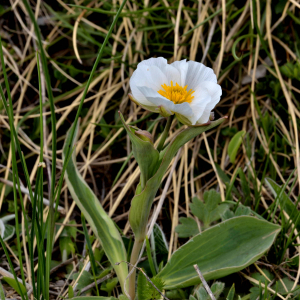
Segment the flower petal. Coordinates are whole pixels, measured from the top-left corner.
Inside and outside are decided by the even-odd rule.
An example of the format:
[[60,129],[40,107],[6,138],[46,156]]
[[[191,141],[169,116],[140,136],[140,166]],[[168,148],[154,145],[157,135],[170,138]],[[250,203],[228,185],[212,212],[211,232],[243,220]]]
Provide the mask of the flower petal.
[[163,71],[167,78],[167,82],[164,82],[168,85],[170,85],[172,80],[174,86],[177,82],[179,85],[183,85],[181,83],[181,75],[178,69],[171,65],[166,65]]
[[[160,89],[162,84],[167,84],[168,86],[172,80],[174,85],[177,83],[181,86],[181,80],[180,71],[171,64],[168,64],[166,59],[162,58],[163,57],[159,57],[157,58],[151,58],[147,60],[145,60],[138,64],[138,68],[146,66],[149,67],[158,67],[161,71],[166,77],[168,81],[165,81],[160,84]],[[146,86],[148,85],[142,84],[138,85],[141,86]]]
[[187,64],[186,59],[180,61],[176,61],[172,63],[171,62],[171,66],[175,67],[180,73],[181,81],[181,86],[185,86],[186,79],[188,68],[188,62]]
[[[136,104],[140,106],[144,109],[152,112],[160,113],[160,111],[158,107],[156,106],[152,106],[154,105],[150,102],[149,101],[150,105],[142,104],[142,103],[137,101],[133,96],[133,95],[129,93],[128,95],[130,100],[134,102]],[[145,101],[147,101],[146,99]]]
[[187,62],[188,66],[187,74],[186,78],[185,85],[187,84],[189,89],[197,90],[195,89],[204,81],[208,81],[212,82],[217,83],[217,79],[216,76],[211,68],[207,67],[200,63],[192,61],[188,61],[190,62]]
[[173,114],[174,110],[175,104],[171,101],[157,93],[157,92],[150,88],[145,86],[140,86],[142,87],[138,87],[138,88],[143,95],[144,95],[147,100],[148,101],[152,103],[152,105],[157,106],[157,107],[164,106],[166,110],[172,112]]
[[194,125],[195,125],[197,121],[203,114],[206,108],[211,101],[211,96],[207,88],[201,87],[199,87],[195,92],[195,97],[193,100],[190,104],[190,106],[193,112],[193,116],[191,119],[191,124]]
[[145,97],[138,88],[138,87],[143,86],[145,86],[157,91],[161,89],[161,85],[167,82],[167,79],[165,75],[161,70],[160,68],[154,65],[150,66],[148,66],[145,64],[139,64],[138,68],[135,71],[130,79],[130,87],[133,95],[136,100],[142,104],[147,105],[151,105],[151,103],[149,103]]
[[[180,104],[175,104],[174,107],[173,111],[176,115],[177,116],[182,116],[189,121],[188,123],[191,123],[192,125],[192,122],[194,114],[193,110],[190,105],[189,103],[185,102]],[[187,122],[182,122],[182,118],[179,120],[184,124],[188,125]]]
[[144,60],[137,65],[137,69],[138,68],[141,66],[145,66],[143,65],[150,66],[155,66],[162,70],[163,70],[166,65],[168,65],[167,61],[166,59],[162,57],[157,57],[159,58],[152,58],[145,60]]
[[222,96],[222,91],[221,86],[215,83],[211,82],[204,82],[200,85],[200,89],[204,87],[202,86],[205,86],[205,88],[210,95],[211,97],[211,101],[207,103],[204,110],[203,109],[203,113],[199,119],[197,120],[197,124],[200,124],[208,122],[210,115],[211,111],[220,100],[221,94]]

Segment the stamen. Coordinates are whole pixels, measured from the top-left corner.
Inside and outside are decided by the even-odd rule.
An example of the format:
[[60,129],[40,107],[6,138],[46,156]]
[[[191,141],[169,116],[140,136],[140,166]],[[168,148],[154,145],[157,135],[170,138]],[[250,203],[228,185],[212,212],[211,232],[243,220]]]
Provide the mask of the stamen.
[[174,87],[172,80],[170,87],[165,84],[161,85],[161,87],[165,90],[159,90],[158,93],[176,104],[180,104],[186,102],[191,103],[194,96],[191,95],[195,92],[195,91],[191,89],[187,91],[187,89],[188,85],[187,85],[183,87],[179,85],[178,86],[178,82]]

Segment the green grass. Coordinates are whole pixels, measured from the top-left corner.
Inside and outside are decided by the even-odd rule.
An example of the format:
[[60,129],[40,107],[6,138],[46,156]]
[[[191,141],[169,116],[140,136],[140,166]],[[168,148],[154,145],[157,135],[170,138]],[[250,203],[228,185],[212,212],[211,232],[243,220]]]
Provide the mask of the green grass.
[[[18,286],[29,284],[32,288],[31,293],[20,293],[22,298],[51,299],[68,296],[69,284],[79,296],[81,288],[104,278],[112,269],[88,226],[83,225],[79,209],[73,203],[64,181],[65,165],[62,161],[62,147],[69,128],[74,133],[76,123],[80,121],[79,138],[74,149],[69,149],[69,155],[75,150],[80,172],[93,190],[122,233],[126,247],[132,247],[131,231],[127,221],[130,204],[137,183],[136,168],[128,139],[121,125],[118,110],[133,124],[144,130],[151,130],[155,137],[164,130],[165,120],[138,107],[128,99],[129,79],[137,64],[144,59],[161,56],[169,60],[192,59],[203,63],[218,72],[218,79],[223,91],[222,99],[215,109],[217,118],[227,115],[229,120],[207,134],[208,145],[201,135],[189,143],[180,154],[158,222],[173,252],[188,239],[178,237],[174,229],[180,217],[190,216],[189,205],[194,195],[202,199],[204,191],[215,188],[235,213],[239,204],[249,207],[256,216],[280,225],[283,229],[269,252],[255,264],[240,272],[220,279],[226,286],[220,297],[224,298],[234,282],[236,294],[245,299],[286,297],[284,285],[289,289],[300,279],[299,263],[300,239],[298,233],[299,219],[293,215],[299,210],[300,159],[299,154],[300,105],[299,98],[300,59],[299,20],[299,8],[286,1],[249,1],[245,4],[235,0],[218,2],[213,0],[184,2],[178,16],[179,1],[151,1],[146,5],[140,1],[112,2],[108,1],[58,2],[43,1],[38,4],[24,0],[13,9],[6,4],[0,4],[0,13],[3,24],[1,40],[0,101],[0,218],[12,214],[16,217],[7,224],[14,226],[15,234],[6,241],[1,240],[2,267],[21,280]],[[242,129],[246,132],[233,163],[229,160],[228,145],[234,135]],[[107,296],[107,285],[112,284],[112,295],[117,296],[122,290],[109,279],[88,290],[91,295]],[[270,177],[283,190],[278,194],[272,193],[265,182]],[[295,211],[291,214],[282,205],[283,192],[288,196]],[[278,288],[278,296],[263,286],[267,276],[273,282],[272,289]],[[15,298],[18,294],[3,280],[4,291]],[[154,266],[146,260],[141,263],[150,277]],[[186,299],[193,289],[179,291],[179,299]],[[251,70],[258,68],[263,73],[256,80]],[[84,269],[90,256],[93,268]],[[177,124],[169,130],[173,134],[180,128]],[[167,258],[164,254],[160,254],[158,264]],[[67,254],[68,262],[62,261],[64,250]],[[148,244],[144,257],[149,257],[150,249]],[[27,194],[20,191],[23,184],[28,190]],[[43,205],[43,198],[49,199],[49,206]],[[57,212],[58,205],[64,208],[64,212]],[[64,244],[61,239],[68,237],[68,243]],[[217,172],[211,167],[215,162]],[[38,9],[38,20],[34,17]],[[64,285],[57,284],[62,280]]]

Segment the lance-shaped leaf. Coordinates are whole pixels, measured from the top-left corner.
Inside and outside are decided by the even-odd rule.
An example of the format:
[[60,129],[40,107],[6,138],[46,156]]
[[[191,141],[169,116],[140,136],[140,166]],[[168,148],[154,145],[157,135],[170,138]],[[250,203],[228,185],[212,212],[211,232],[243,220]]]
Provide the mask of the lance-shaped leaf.
[[179,149],[186,143],[198,135],[221,124],[225,119],[220,119],[207,125],[198,127],[189,127],[183,130],[175,136],[168,146],[159,154],[163,154],[161,162],[159,167],[155,174],[147,181],[144,189],[138,194],[133,198],[129,215],[129,219],[131,227],[135,235],[136,239],[144,239],[145,235],[146,227],[152,204],[154,198],[161,183],[163,177],[171,161]]
[[242,143],[243,139],[244,136],[246,132],[243,130],[238,132],[234,135],[234,136],[229,143],[228,148],[228,152],[231,163],[235,163],[237,153]]
[[153,174],[154,174],[158,167],[159,152],[155,149],[153,145],[150,141],[144,140],[139,137],[135,134],[136,129],[133,127],[127,125],[122,114],[120,112],[120,117],[124,127],[127,132],[132,143],[132,148],[134,156],[140,168],[141,174],[141,189],[143,190],[147,181],[151,178]]
[[[84,180],[80,174],[76,167],[76,161],[75,152],[73,152],[72,157],[67,163],[65,175],[66,182],[73,199],[79,207],[101,244],[105,253],[115,270],[122,288],[123,289],[125,280],[128,274],[128,270],[126,265],[122,264],[118,266],[114,266],[116,262],[125,261],[127,260],[127,254],[119,232],[111,219],[104,210],[96,196]],[[70,145],[71,148],[73,148],[78,131],[78,125],[74,134],[74,140],[70,143],[71,135],[71,131],[68,132],[66,142],[63,151],[63,160],[66,160],[67,149],[66,145]]]
[[270,248],[281,228],[281,227],[272,223],[249,216],[240,216],[227,220],[208,229],[194,237],[176,251],[174,253],[164,268],[158,275],[165,283],[165,289],[177,289],[199,284],[200,280],[192,265],[197,264],[206,280],[217,279],[241,270],[254,262],[258,259]]

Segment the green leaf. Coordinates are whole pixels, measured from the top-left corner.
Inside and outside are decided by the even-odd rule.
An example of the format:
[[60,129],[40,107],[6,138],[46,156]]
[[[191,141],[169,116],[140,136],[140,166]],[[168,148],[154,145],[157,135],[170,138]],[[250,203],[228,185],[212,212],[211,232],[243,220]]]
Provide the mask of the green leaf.
[[183,130],[175,136],[168,146],[160,153],[161,163],[158,169],[154,175],[148,180],[144,189],[138,194],[133,198],[129,215],[129,219],[131,227],[135,235],[136,239],[143,239],[145,235],[149,216],[153,200],[161,183],[162,179],[165,174],[170,163],[177,152],[182,146],[190,140],[202,133],[217,126],[221,124],[225,119],[220,119],[209,124],[209,125],[197,127],[189,127]]
[[292,79],[296,79],[299,80],[300,72],[300,64],[298,62],[294,63],[290,62],[287,62],[287,63],[280,67],[280,70],[283,74],[285,76]]
[[233,300],[234,299],[235,291],[235,284],[233,283],[232,287],[230,289],[226,298],[226,300]]
[[[27,291],[26,287],[20,282],[19,281],[19,286],[17,283],[15,279],[13,278],[7,277],[3,277],[2,280],[6,281],[20,296],[25,294]],[[19,288],[20,285],[20,290]]]
[[72,286],[70,285],[69,284],[68,291],[68,297],[69,299],[74,297],[74,291]]
[[225,286],[225,284],[221,282],[216,282],[211,286],[211,290],[214,295],[216,299],[218,299],[220,295],[223,291]]
[[[217,300],[224,289],[225,285],[224,283],[220,282],[215,282],[211,287],[211,291],[215,297],[216,300]],[[203,286],[201,286],[196,292],[196,293],[198,300],[208,300],[212,299],[210,297]]]
[[111,131],[110,128],[103,126],[101,126],[102,125],[107,125],[107,123],[104,118],[105,117],[102,117],[98,125],[100,125],[100,127],[101,127],[101,134],[105,139],[108,136]]
[[141,174],[141,189],[143,190],[147,181],[151,178],[157,169],[158,168],[159,152],[156,150],[151,142],[143,140],[135,134],[135,131],[138,131],[138,129],[134,127],[127,125],[122,114],[120,112],[120,117],[124,127],[127,132],[132,143],[133,154],[140,168]]
[[146,298],[148,299],[147,295],[146,294],[147,284],[147,280],[143,273],[141,272],[139,272],[137,282],[137,295],[138,299],[141,299],[146,300]]
[[163,265],[163,263],[167,261],[168,257],[168,244],[165,236],[164,233],[160,227],[156,224],[155,223],[151,236],[150,235],[151,244],[151,248],[153,252],[153,260],[157,271],[158,269],[159,271],[159,264]]
[[223,221],[233,218],[235,216],[234,212],[233,212],[229,209],[228,209],[223,213],[222,217],[222,221]]
[[[160,294],[147,279],[143,273],[139,272],[137,284],[137,299],[142,300],[151,300],[160,299],[161,295]],[[156,286],[156,288],[162,292],[164,288],[164,284],[160,277],[155,276],[151,279],[152,283]]]
[[119,300],[130,300],[124,295],[120,295],[119,298]]
[[88,271],[84,270],[81,275],[79,274],[81,273],[77,273],[73,274],[72,278],[75,279],[77,279],[79,275],[80,275],[80,279],[79,277],[76,289],[80,291],[81,290],[88,285],[93,282],[94,282],[94,278],[93,277]]
[[[77,231],[77,227],[75,226],[64,226],[62,233],[61,232],[60,237],[73,237],[71,238],[76,239]],[[68,222],[68,225],[76,225],[76,221],[74,220],[72,220]],[[60,221],[63,222],[63,219]]]
[[113,297],[109,297],[93,296],[78,296],[80,297],[75,297],[67,300],[118,300],[117,298]]
[[[152,282],[160,292],[163,292],[164,288],[165,285],[163,281],[160,277],[156,276],[151,279]],[[148,292],[150,293],[151,297],[150,299],[152,300],[160,299],[161,297],[160,293],[154,288],[152,284],[148,283]]]
[[240,147],[242,143],[243,136],[244,136],[246,132],[243,130],[238,132],[237,132],[234,136],[230,141],[228,147],[228,152],[231,163],[234,164],[235,162],[236,157],[238,150]]
[[275,6],[275,13],[278,14],[282,14],[284,10],[284,8],[287,2],[287,0],[279,0]]
[[266,252],[270,248],[281,228],[277,225],[249,216],[242,216],[233,218],[211,227],[200,234],[194,237],[175,252],[164,268],[158,275],[165,283],[165,289],[171,289],[182,288],[198,284],[200,280],[192,265],[197,264],[206,280],[217,279],[238,271],[248,266],[254,262]]
[[5,300],[6,298],[5,297],[5,293],[1,280],[0,283],[0,300]]
[[274,279],[274,275],[268,270],[264,268],[262,269],[263,273],[267,276],[265,277],[265,276],[258,272],[253,273],[251,276],[251,277],[255,279],[259,282],[259,281],[263,283],[267,283],[268,285],[269,281],[266,278],[267,277],[268,278],[272,281]]
[[238,170],[238,173],[241,180],[241,186],[245,200],[244,204],[249,204],[251,200],[251,193],[250,189],[249,184],[243,171],[240,167]]
[[175,290],[167,291],[166,293],[166,297],[171,300],[173,299],[175,300],[182,299],[186,299],[187,297],[187,295],[185,291],[181,289],[177,289]]
[[61,237],[59,240],[59,244],[60,250],[62,257],[62,262],[65,262],[68,258],[70,254],[75,253],[75,244],[70,237]]
[[283,187],[279,186],[276,182],[269,178],[266,178],[265,181],[272,193],[277,199],[278,196],[278,200],[281,207],[289,216],[290,218],[296,226],[298,231],[300,230],[300,217],[299,215],[300,213],[295,205],[292,201],[283,190]]
[[[260,296],[261,292],[261,288],[260,288],[257,286],[255,287],[250,288],[250,300],[253,300],[262,299]],[[266,292],[268,293],[264,294],[264,298],[263,299],[270,299],[270,295],[268,291]]]
[[3,241],[6,241],[13,237],[15,233],[15,227],[11,225],[7,224],[4,224],[5,228],[3,239]]
[[1,282],[0,280],[0,300],[5,300],[6,298],[5,299],[5,294],[2,283]]
[[[239,205],[235,212],[234,212],[229,209],[226,210],[222,215],[222,221],[227,220],[234,217],[243,216],[248,216],[255,215],[255,212],[254,212],[248,207],[241,204],[239,204]],[[257,214],[256,216],[258,217]],[[260,216],[259,218],[261,218]]]
[[113,267],[108,267],[110,268],[105,269],[100,272],[101,273],[97,275],[97,279],[100,279],[104,277],[110,273],[112,268]]
[[[287,277],[283,277],[285,278],[282,278],[282,282],[278,280],[278,288],[277,292],[282,295],[285,295],[289,293],[293,293],[295,295],[293,296],[298,296],[300,294],[299,285],[296,286],[294,290],[292,290],[294,283],[295,282],[291,280]],[[282,283],[283,281],[284,285]],[[285,284],[285,288],[284,286]],[[287,288],[287,292],[286,290]]]
[[175,231],[178,233],[178,237],[182,238],[186,238],[191,237],[198,234],[199,233],[199,229],[197,223],[194,219],[190,217],[186,218],[184,217],[180,217],[179,220],[181,224],[180,223],[177,227],[176,225]]
[[152,256],[152,253],[150,243],[148,238],[146,235],[146,249],[149,265],[153,276],[156,276],[157,273],[155,268]]
[[[67,163],[66,168],[65,176],[68,188],[74,200],[82,212],[102,246],[105,253],[115,270],[123,291],[124,287],[124,283],[128,273],[128,269],[126,264],[115,265],[116,262],[125,261],[127,260],[127,254],[121,237],[119,232],[115,226],[114,223],[104,210],[99,201],[91,189],[84,180],[77,169],[75,157],[75,152],[73,152],[72,157]],[[70,143],[70,147],[74,147],[76,137],[78,133],[78,125],[77,125],[73,141]],[[66,140],[66,146],[70,142],[70,138],[71,131],[69,131]],[[63,160],[65,160],[67,151],[66,147],[64,146],[63,151]]]
[[[4,194],[5,200],[9,194],[13,189],[13,188],[7,185],[5,185],[5,190]],[[2,188],[3,190],[4,183],[1,182],[0,185],[0,191],[2,194]],[[8,179],[12,181],[13,179],[12,180],[12,175],[10,174],[8,178]],[[0,103],[2,103],[2,101],[0,101]],[[2,110],[0,109],[0,112]],[[0,104],[0,106],[1,109],[1,106]]]
[[208,228],[211,223],[220,219],[222,215],[228,208],[228,206],[223,204],[219,205],[221,202],[221,197],[219,193],[218,193],[214,190],[209,190],[211,191],[206,191],[203,196],[205,203],[205,204],[197,198],[195,196],[192,201],[193,201],[190,205],[191,211],[198,219],[202,221],[204,225],[204,229]]
[[[215,164],[216,168],[219,176],[221,179],[225,184],[228,189],[231,185],[231,180],[228,176],[221,168],[216,162]],[[238,191],[234,185],[232,187],[232,191],[237,195],[239,196],[240,195]]]
[[242,205],[239,205],[237,209],[236,208],[235,216],[246,216],[250,215],[252,211],[251,210],[250,208]]
[[110,294],[117,284],[118,283],[118,279],[116,278],[112,278],[110,279],[109,279],[101,284],[101,290],[106,291],[110,296]]

